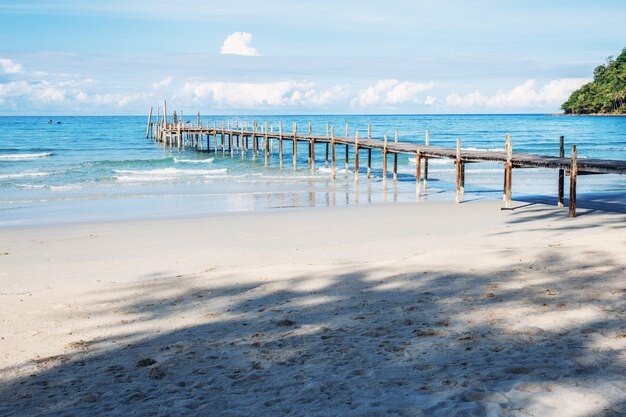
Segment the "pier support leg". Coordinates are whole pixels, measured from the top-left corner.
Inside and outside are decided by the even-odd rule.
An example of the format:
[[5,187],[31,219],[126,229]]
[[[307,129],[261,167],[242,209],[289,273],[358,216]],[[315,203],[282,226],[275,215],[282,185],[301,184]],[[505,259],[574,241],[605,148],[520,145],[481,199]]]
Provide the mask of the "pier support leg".
[[394,153],[394,157],[393,174],[393,178],[394,182],[397,181],[397,171],[398,161],[398,157],[397,153]]
[[421,161],[422,157],[421,156],[421,152],[418,151],[416,154],[416,193],[418,197],[421,195]]
[[[564,169],[558,169],[558,189],[557,206],[561,209],[564,205]],[[560,144],[559,157],[564,158],[564,136],[560,136]]]
[[460,149],[461,143],[460,139],[457,139],[456,152],[456,159],[455,163],[456,173],[456,196],[455,201],[457,204],[462,202],[462,194],[461,190],[462,186],[462,170],[461,153]]
[[310,156],[311,154],[310,160],[311,164],[311,168],[314,173],[315,169],[315,140],[313,139],[311,139],[310,144]]
[[349,145],[345,145],[345,169],[347,175],[349,172]]
[[569,217],[572,218],[576,217],[576,198],[577,176],[577,170],[578,172],[577,163],[577,154],[576,145],[572,145],[571,156],[570,181],[569,211]]
[[387,178],[387,152],[385,148],[383,151],[383,187],[386,188]]
[[367,178],[370,179],[371,177],[371,160],[372,162],[371,154],[372,156],[371,148],[368,148],[368,153],[367,172]]
[[329,143],[326,143],[325,146],[325,168],[328,168],[329,164]]

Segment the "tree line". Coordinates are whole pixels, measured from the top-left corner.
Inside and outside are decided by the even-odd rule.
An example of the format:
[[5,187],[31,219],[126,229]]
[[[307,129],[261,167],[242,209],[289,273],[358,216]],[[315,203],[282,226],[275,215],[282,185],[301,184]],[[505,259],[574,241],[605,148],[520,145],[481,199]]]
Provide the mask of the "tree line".
[[565,114],[626,114],[626,49],[625,47],[617,58],[609,57],[606,63],[595,68],[593,81],[584,85],[572,93],[569,98],[561,107]]

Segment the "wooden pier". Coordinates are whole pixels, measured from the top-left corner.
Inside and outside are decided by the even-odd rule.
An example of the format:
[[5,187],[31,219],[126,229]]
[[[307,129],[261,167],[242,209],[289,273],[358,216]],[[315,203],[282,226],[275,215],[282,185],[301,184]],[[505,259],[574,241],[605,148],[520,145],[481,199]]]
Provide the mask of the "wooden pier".
[[367,178],[371,177],[372,151],[380,151],[382,155],[383,184],[386,188],[388,176],[388,154],[393,157],[393,179],[397,180],[397,158],[400,153],[415,157],[416,192],[418,196],[426,189],[428,178],[428,160],[434,158],[444,158],[454,160],[456,168],[456,202],[461,203],[464,197],[465,165],[469,163],[488,162],[502,163],[504,168],[503,195],[504,209],[512,209],[512,177],[514,168],[544,168],[558,170],[557,193],[557,203],[560,208],[564,206],[564,176],[570,176],[569,205],[569,217],[576,217],[576,188],[578,175],[591,174],[626,174],[626,160],[578,159],[576,145],[571,146],[571,157],[565,158],[564,137],[560,136],[560,149],[559,156],[514,153],[511,138],[507,133],[504,151],[468,150],[461,148],[461,140],[457,139],[456,148],[446,148],[430,145],[428,130],[423,144],[399,142],[397,130],[391,142],[385,134],[382,139],[372,137],[369,124],[366,138],[357,133],[351,137],[348,123],[343,134],[336,134],[335,127],[326,123],[326,135],[313,135],[311,123],[304,132],[299,131],[295,121],[287,132],[281,121],[277,127],[265,123],[247,122],[213,121],[204,127],[199,112],[193,124],[184,122],[176,113],[168,121],[166,102],[162,112],[153,122],[151,107],[146,130],[146,138],[151,138],[169,148],[192,148],[202,152],[210,152],[244,158],[251,153],[253,158],[263,157],[267,166],[271,155],[272,141],[278,141],[278,155],[280,166],[284,165],[284,141],[290,142],[292,146],[292,168],[297,170],[297,150],[299,143],[304,143],[308,150],[308,166],[315,170],[315,145],[323,145],[325,149],[325,166],[331,168],[331,177],[335,178],[337,171],[337,147],[345,148],[344,159],[346,173],[350,168],[349,149],[353,147],[355,181],[359,181],[360,153],[367,152]]

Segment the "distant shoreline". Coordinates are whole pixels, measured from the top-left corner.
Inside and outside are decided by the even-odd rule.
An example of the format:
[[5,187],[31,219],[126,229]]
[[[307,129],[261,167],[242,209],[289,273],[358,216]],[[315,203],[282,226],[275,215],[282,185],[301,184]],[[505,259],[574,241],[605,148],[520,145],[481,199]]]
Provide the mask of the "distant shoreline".
[[550,116],[557,116],[578,117],[583,116],[602,117],[626,117],[626,114],[618,114],[604,113],[582,114],[569,114],[559,113],[557,114],[547,114]]

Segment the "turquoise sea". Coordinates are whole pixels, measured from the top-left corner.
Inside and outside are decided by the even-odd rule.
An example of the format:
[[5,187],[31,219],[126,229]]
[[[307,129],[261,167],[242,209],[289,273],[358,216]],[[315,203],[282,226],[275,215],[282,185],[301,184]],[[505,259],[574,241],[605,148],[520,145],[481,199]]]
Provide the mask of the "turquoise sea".
[[[298,171],[293,171],[288,157],[282,170],[278,165],[278,145],[274,144],[269,166],[265,168],[263,158],[223,156],[198,152],[192,149],[172,150],[145,138],[147,116],[109,117],[53,117],[55,124],[48,124],[50,116],[36,117],[0,117],[0,226],[25,225],[170,217],[289,207],[299,207],[415,201],[414,160],[406,156],[399,156],[399,178],[383,187],[381,176],[382,159],[379,153],[373,152],[373,177],[369,181],[365,176],[365,166],[359,182],[355,184],[350,154],[350,173],[344,172],[343,151],[338,151],[339,174],[334,182],[324,164],[324,145],[317,146],[316,171],[307,169],[307,147],[299,146]],[[343,134],[347,121],[352,136],[357,129],[364,136],[369,122],[372,126],[372,137],[387,134],[391,140],[397,128],[400,141],[423,143],[426,129],[430,131],[431,145],[454,147],[457,136],[461,138],[463,148],[504,149],[505,133],[511,133],[514,151],[557,156],[560,134],[565,136],[567,155],[571,145],[576,143],[580,157],[617,159],[626,160],[626,117],[567,117],[543,115],[444,115],[304,116],[215,116],[202,118],[205,125],[215,120],[271,122],[276,127],[281,119],[286,127],[297,121],[300,131],[306,130],[311,122],[314,133],[325,134],[327,121]],[[501,199],[503,167],[499,164],[481,163],[468,165],[466,172],[466,200],[483,199]],[[513,197],[522,199],[537,195],[552,198],[556,195],[557,172],[543,169],[523,170],[514,170]],[[431,160],[428,189],[422,200],[454,200],[454,164],[445,160]],[[581,198],[590,193],[605,193],[623,196],[626,191],[626,176],[594,175],[580,177],[578,190]],[[285,142],[285,153],[290,155],[291,147]]]

